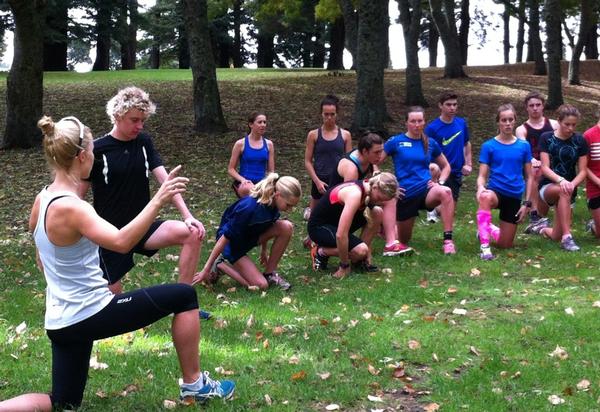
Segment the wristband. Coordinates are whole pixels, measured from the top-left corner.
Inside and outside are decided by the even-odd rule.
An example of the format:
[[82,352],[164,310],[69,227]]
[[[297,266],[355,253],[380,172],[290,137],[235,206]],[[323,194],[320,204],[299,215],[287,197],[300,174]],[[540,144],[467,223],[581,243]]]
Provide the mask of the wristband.
[[532,202],[529,200],[524,200],[522,203],[522,205],[527,207],[530,208],[532,207]]
[[344,263],[340,262],[339,264],[339,268],[344,269],[346,269],[350,267],[350,263]]

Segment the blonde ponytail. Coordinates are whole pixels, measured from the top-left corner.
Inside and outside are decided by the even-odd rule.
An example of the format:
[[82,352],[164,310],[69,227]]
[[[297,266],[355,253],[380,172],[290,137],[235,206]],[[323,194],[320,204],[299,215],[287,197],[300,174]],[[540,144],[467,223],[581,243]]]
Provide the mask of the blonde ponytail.
[[382,172],[372,177],[368,180],[369,186],[369,190],[365,198],[364,203],[365,209],[364,207],[363,215],[367,221],[367,225],[371,226],[372,224],[371,208],[369,208],[370,198],[373,189],[376,188],[386,197],[390,200],[395,197],[397,197],[399,192],[397,179],[394,175],[388,172]]
[[69,170],[72,164],[74,158],[78,155],[80,151],[85,149],[93,138],[90,129],[82,124],[76,117],[66,117],[55,123],[50,116],[43,116],[37,123],[44,136],[43,143],[44,151],[47,161],[51,168],[56,169]]
[[301,186],[298,180],[291,176],[285,176],[279,177],[278,173],[269,173],[266,177],[256,184],[250,192],[250,196],[257,198],[258,202],[262,204],[271,205],[276,192],[280,192],[284,199],[299,198],[301,197]]

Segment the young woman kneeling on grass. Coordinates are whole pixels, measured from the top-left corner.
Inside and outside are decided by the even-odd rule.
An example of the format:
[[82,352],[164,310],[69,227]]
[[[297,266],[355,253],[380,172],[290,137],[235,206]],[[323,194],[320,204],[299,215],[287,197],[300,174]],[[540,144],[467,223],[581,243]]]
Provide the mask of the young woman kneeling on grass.
[[580,134],[575,133],[575,129],[580,116],[578,109],[571,105],[565,104],[558,107],[558,128],[553,132],[543,133],[539,145],[543,176],[539,188],[540,198],[550,206],[555,206],[555,217],[553,227],[545,227],[540,229],[538,233],[545,237],[560,242],[561,248],[568,251],[580,251],[571,234],[572,214],[571,206],[575,201],[578,187],[586,177],[588,156],[588,144]]
[[[350,273],[350,262],[359,264],[371,272],[371,241],[379,229],[383,218],[383,212],[380,206],[398,195],[398,186],[396,178],[390,173],[380,173],[367,180],[356,180],[342,183],[330,189],[321,199],[312,212],[308,224],[308,232],[310,237],[316,244],[311,251],[313,262],[313,270],[326,270],[329,256],[338,256],[340,261],[339,266],[333,276],[341,279]],[[362,233],[360,238],[352,233],[362,227]]]
[[[396,211],[397,232],[399,240],[402,245],[407,245],[412,235],[415,220],[421,210],[425,209],[430,211],[439,206],[443,227],[443,253],[448,255],[457,253],[453,241],[453,223],[455,206],[451,189],[443,184],[451,172],[450,165],[435,140],[428,138],[423,132],[425,125],[424,109],[418,106],[408,108],[406,116],[406,132],[392,137],[384,144],[384,154],[393,158],[395,173],[398,182],[405,191],[402,199],[397,202]],[[432,181],[429,164],[435,162],[441,171],[438,183]],[[394,217],[386,214],[386,220]]]
[[[531,165],[532,154],[530,145],[527,141],[519,139],[513,134],[516,120],[516,113],[514,107],[510,104],[504,104],[498,108],[496,119],[499,130],[499,134],[485,142],[482,146],[479,159],[480,163],[476,196],[479,206],[477,213],[478,235],[481,247],[480,259],[489,260],[494,258],[489,243],[493,239],[500,248],[512,248],[517,229],[517,224],[522,222],[526,217],[531,206],[531,193],[533,186],[533,175]],[[496,227],[492,223],[491,209],[500,209],[500,227]],[[522,195],[525,191],[527,200],[521,202]]]
[[[242,198],[227,208],[223,214],[217,233],[217,241],[202,271],[196,274],[194,283],[205,281],[212,283],[216,282],[220,273],[223,272],[245,286],[256,286],[264,290],[270,285],[276,285],[285,291],[292,286],[275,271],[293,233],[293,224],[287,220],[279,219],[281,211],[289,211],[297,204],[301,196],[301,186],[296,178],[289,176],[279,177],[277,173],[272,173],[254,186],[247,197]],[[246,254],[257,245],[261,245],[260,261],[266,271],[261,272]],[[267,242],[273,238],[272,248],[267,255]]]
[[156,194],[138,216],[120,230],[98,216],[93,207],[77,196],[80,179],[88,177],[94,161],[92,133],[75,117],[67,117],[55,124],[49,117],[43,117],[38,124],[44,134],[44,152],[54,175],[54,181],[41,191],[34,203],[29,224],[37,249],[38,264],[43,271],[47,283],[46,298],[45,328],[52,345],[52,390],[50,394],[30,393],[0,402],[0,411],[47,411],[77,408],[81,404],[88,374],[90,356],[94,341],[139,329],[173,313],[172,336],[183,377],[180,393],[181,398],[193,398],[202,402],[212,397],[231,398],[235,385],[230,381],[215,381],[199,368],[199,325],[197,297],[193,287],[182,283],[156,286],[115,295],[111,292],[99,266],[98,246],[124,253],[132,248],[145,234],[163,206],[169,203],[174,196],[185,191],[187,179],[175,176],[181,167],[175,168],[167,177]]

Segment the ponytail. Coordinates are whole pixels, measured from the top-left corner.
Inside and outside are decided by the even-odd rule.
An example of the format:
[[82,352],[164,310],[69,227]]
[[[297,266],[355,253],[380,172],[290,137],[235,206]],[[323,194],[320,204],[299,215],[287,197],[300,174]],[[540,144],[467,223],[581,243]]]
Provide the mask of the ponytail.
[[301,191],[301,186],[299,182],[296,178],[289,176],[285,176],[279,177],[278,173],[269,173],[268,175],[254,186],[250,192],[250,196],[256,198],[259,204],[271,205],[276,192],[279,192],[285,199],[296,198],[300,198],[302,194]]
[[386,172],[382,172],[372,177],[368,180],[369,186],[369,191],[364,201],[364,207],[363,215],[367,221],[367,226],[372,224],[371,208],[369,206],[372,189],[377,188],[389,200],[398,196],[399,191],[397,178],[392,173]]

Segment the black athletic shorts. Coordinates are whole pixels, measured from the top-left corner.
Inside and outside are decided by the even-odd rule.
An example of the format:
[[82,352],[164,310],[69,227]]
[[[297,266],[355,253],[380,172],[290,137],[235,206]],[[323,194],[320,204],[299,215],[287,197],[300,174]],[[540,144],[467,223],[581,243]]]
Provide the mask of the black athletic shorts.
[[600,208],[600,196],[590,199],[589,198],[587,202],[589,210],[594,210]]
[[497,209],[499,209],[499,217],[502,221],[513,224],[517,224],[518,218],[517,213],[521,207],[521,199],[508,196],[502,194],[496,191],[494,191],[498,199],[498,204]]
[[404,221],[410,219],[419,215],[419,210],[426,210],[430,211],[435,208],[427,209],[425,201],[430,189],[429,188],[422,194],[408,199],[404,199],[397,201],[396,209],[396,221]]
[[[308,224],[308,235],[313,242],[322,247],[337,248],[337,242],[336,235],[338,227],[339,226],[330,224],[312,225]],[[348,236],[348,251],[350,251],[359,244],[364,241],[352,233],[367,225],[366,219],[362,213],[362,211],[358,211],[355,215],[350,228]]]
[[163,220],[156,220],[151,225],[149,229],[144,235],[140,241],[136,244],[132,250],[127,253],[123,254],[109,250],[104,248],[100,248],[100,266],[103,272],[103,277],[108,280],[109,284],[113,284],[117,282],[129,272],[135,265],[133,257],[133,253],[141,254],[151,258],[158,250],[148,250],[144,248],[144,244],[152,235],[164,222]]
[[[324,195],[318,191],[317,187],[314,182],[315,181],[311,181],[311,198],[316,200],[320,199]],[[317,176],[320,180],[328,184],[330,177],[328,176]],[[328,186],[326,186],[327,190]]]

